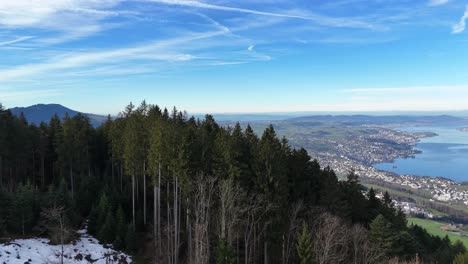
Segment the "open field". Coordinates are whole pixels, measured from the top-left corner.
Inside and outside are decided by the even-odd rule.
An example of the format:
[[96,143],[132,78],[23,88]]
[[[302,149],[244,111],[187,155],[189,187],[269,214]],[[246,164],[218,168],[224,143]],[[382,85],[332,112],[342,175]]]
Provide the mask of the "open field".
[[[387,191],[390,195],[396,196],[403,197],[414,200],[417,204],[430,201],[427,197],[417,195],[417,193],[409,193],[402,191],[380,186],[375,184],[364,183],[362,184],[368,188],[372,188],[375,190],[381,191],[383,192]],[[461,205],[444,203],[435,201],[431,201],[432,204],[440,205],[467,213],[468,213],[468,208],[465,206]],[[445,216],[447,215],[432,208],[429,209],[440,216]]]
[[439,228],[442,226],[447,225],[447,223],[440,222],[432,220],[423,219],[415,218],[408,218],[408,223],[409,225],[413,224],[418,225],[426,229],[429,233],[442,237],[448,236],[452,242],[459,240],[464,243],[465,246],[468,247],[468,231],[465,230],[467,229],[462,229],[461,228],[460,233],[465,235],[463,237],[453,232],[448,231],[444,231]]

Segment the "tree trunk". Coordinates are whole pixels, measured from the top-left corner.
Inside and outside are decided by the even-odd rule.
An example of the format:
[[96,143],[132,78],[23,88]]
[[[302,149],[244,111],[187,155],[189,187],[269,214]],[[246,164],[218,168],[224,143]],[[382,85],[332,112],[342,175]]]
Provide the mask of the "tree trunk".
[[177,220],[178,222],[178,217],[177,212],[178,214],[177,203],[178,192],[177,187],[177,177],[174,176],[174,201],[174,205],[173,209],[174,213],[174,264],[177,264],[177,253],[178,249],[177,242],[177,237],[178,231],[177,229],[178,225]]
[[112,185],[115,186],[114,183],[115,183],[114,178],[114,162],[113,155],[111,155],[111,171]]
[[143,212],[143,218],[145,227],[146,225],[146,163],[144,160],[143,167],[143,205],[144,207]]
[[135,212],[135,175],[133,172],[132,179],[132,220],[134,231],[136,227]]
[[123,191],[123,167],[121,163],[120,165],[120,187],[122,193]]
[[4,157],[0,156],[0,188],[4,187],[3,186],[3,158]]
[[[44,187],[45,185],[45,158],[43,154],[41,157],[41,187]],[[1,168],[1,164],[0,166]],[[0,179],[1,180],[1,177]],[[1,185],[1,182],[0,183]]]
[[135,193],[136,197],[136,203],[138,203],[139,199],[139,177],[137,176],[135,176],[136,184],[136,189]]
[[158,171],[158,198],[157,196],[158,202],[158,213],[157,217],[158,235],[158,240],[161,241],[161,225],[160,221],[161,211],[161,165],[159,162]]
[[[222,199],[221,197],[220,201],[221,209],[220,207],[221,215],[221,220],[220,218],[221,226],[221,234],[220,236],[221,240],[225,240],[226,238],[226,203],[225,199]],[[221,196],[223,195],[221,192]]]
[[249,245],[248,236],[247,234],[244,234],[244,263],[247,264],[249,263],[249,257],[248,253],[249,255],[248,249]]
[[153,216],[153,232],[155,251],[156,251],[158,239],[157,241],[157,216],[158,212],[157,203],[157,188],[156,184],[154,184],[153,189],[153,209],[154,207]]
[[87,161],[88,165],[88,176],[90,179],[91,175],[91,164],[89,152],[89,144],[87,144],[86,149],[86,155],[88,162]]
[[36,184],[36,164],[35,153],[33,150],[32,155],[32,185],[35,190],[36,188],[35,189]]
[[[179,193],[178,204],[178,226],[177,231],[178,229],[177,236],[177,251],[179,254],[180,242],[180,237],[181,217],[182,208],[181,205],[181,190],[179,187],[178,195]],[[178,256],[177,259],[178,261]]]
[[22,226],[22,232],[23,238],[25,235],[25,230],[24,221],[25,223],[24,218],[24,213],[22,213],[22,222],[21,220]]
[[236,256],[237,262],[235,263],[240,264],[240,257],[239,242],[239,238],[237,238],[236,241]]
[[206,177],[206,179],[199,179],[195,185],[194,206],[194,254],[193,252],[194,258],[192,263],[201,264],[208,264],[210,255],[209,246],[210,248],[209,230],[211,198],[212,198],[214,187],[214,178]]
[[167,199],[166,198],[167,206],[167,229],[166,227],[167,233],[167,248],[168,264],[172,264],[173,263],[172,260],[173,260],[172,255],[172,248],[173,250],[172,244],[171,237],[172,239],[171,229],[172,231],[171,224],[171,218],[170,205],[170,201],[169,197],[170,191],[169,182],[167,182],[167,189],[166,193]]
[[71,163],[70,168],[70,173],[71,189],[71,197],[73,201],[74,198],[74,186],[73,171],[73,166]]
[[186,201],[186,223],[187,241],[187,255],[189,259],[192,259],[192,247],[191,230],[190,213],[190,208],[189,199],[187,196]]
[[60,228],[60,232],[61,248],[61,264],[65,263],[64,262],[64,231],[64,227],[62,215],[60,215],[59,220]]

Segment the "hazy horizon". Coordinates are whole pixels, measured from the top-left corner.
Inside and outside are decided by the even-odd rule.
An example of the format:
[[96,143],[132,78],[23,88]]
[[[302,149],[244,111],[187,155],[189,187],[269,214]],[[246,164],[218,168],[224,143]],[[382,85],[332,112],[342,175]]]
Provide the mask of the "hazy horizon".
[[[438,111],[361,111],[308,111],[262,112],[192,112],[187,109],[179,109],[177,110],[186,111],[189,115],[198,116],[209,114],[226,118],[231,116],[233,117],[240,116],[265,117],[286,118],[298,117],[310,115],[316,115],[320,116],[327,115],[362,115],[385,116],[397,115],[410,116],[422,116],[426,115],[430,116],[437,115],[449,115],[461,117],[468,117],[468,110]],[[3,105],[8,108],[25,108],[40,105],[60,105],[75,111],[89,114],[117,116],[121,112],[109,113],[92,112],[81,109],[75,109],[59,103],[37,103],[37,104],[21,106],[13,106]],[[175,106],[165,107],[170,110]],[[134,105],[138,106],[138,103],[132,102]],[[152,104],[154,102],[146,102]],[[125,106],[123,106],[121,110],[123,110]]]

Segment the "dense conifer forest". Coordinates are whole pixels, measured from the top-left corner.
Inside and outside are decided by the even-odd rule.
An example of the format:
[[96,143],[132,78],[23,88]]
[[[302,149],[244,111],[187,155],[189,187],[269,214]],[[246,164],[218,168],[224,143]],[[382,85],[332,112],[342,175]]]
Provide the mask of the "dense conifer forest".
[[466,248],[460,243],[433,236],[419,226],[407,226],[406,217],[394,204],[387,193],[382,200],[376,197],[374,190],[365,190],[358,178],[351,170],[346,180],[339,181],[331,168],[323,168],[303,149],[292,149],[285,138],[279,139],[271,125],[258,137],[249,126],[221,127],[209,114],[201,121],[175,109],[170,111],[143,102],[137,107],[130,104],[115,118],[110,118],[102,125],[95,129],[84,115],[66,116],[61,120],[56,115],[48,123],[31,124],[22,116],[16,117],[0,105],[0,238],[5,241],[12,238],[39,236],[49,237],[54,243],[67,243],[75,238],[74,231],[87,223],[90,233],[104,243],[112,243],[115,248],[133,254],[135,261],[143,263],[224,263],[302,263],[467,263]]

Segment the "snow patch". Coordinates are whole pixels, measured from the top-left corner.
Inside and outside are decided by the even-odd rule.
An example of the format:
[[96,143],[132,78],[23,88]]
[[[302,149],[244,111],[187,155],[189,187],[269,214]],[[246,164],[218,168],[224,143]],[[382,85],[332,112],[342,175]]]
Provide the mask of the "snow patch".
[[[0,264],[24,264],[60,263],[61,257],[61,245],[50,245],[48,239],[40,238],[32,238],[30,239],[20,239],[14,240],[8,243],[0,244]],[[82,264],[89,263],[101,264],[112,263],[131,263],[131,257],[121,252],[116,251],[109,247],[107,248],[100,244],[97,239],[89,235],[85,227],[77,232],[81,237],[72,244],[64,245],[64,263]]]

